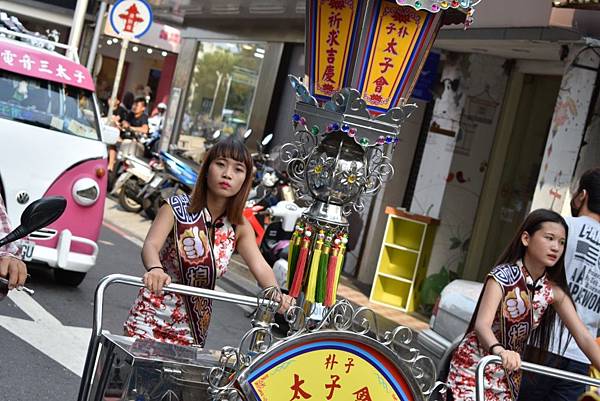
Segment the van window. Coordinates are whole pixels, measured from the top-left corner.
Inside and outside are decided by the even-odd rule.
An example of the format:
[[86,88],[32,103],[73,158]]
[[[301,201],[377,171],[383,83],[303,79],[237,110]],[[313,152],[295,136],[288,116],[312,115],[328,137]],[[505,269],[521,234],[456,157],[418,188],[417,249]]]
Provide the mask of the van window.
[[16,121],[68,134],[90,139],[100,140],[98,120],[92,95],[88,90],[13,73],[0,69],[0,118]]

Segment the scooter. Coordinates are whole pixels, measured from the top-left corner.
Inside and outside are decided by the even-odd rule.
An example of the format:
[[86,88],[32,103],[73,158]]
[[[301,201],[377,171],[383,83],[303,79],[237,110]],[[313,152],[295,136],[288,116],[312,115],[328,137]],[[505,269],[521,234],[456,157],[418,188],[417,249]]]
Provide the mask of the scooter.
[[287,289],[287,253],[289,249],[289,243],[295,228],[296,221],[307,209],[300,207],[293,202],[287,201],[280,201],[274,206],[268,209],[273,221],[266,227],[264,237],[259,248],[264,258],[272,267],[276,277],[278,285],[282,289]]
[[123,209],[129,212],[137,213],[142,210],[144,189],[152,182],[162,165],[153,160],[147,162],[135,156],[125,156],[121,162],[122,171],[110,193],[118,197],[119,203]]
[[166,199],[180,192],[191,194],[198,177],[199,165],[191,160],[170,152],[161,151],[159,155],[162,162],[163,171],[157,173],[150,182],[139,195],[141,199],[141,204],[145,215],[150,219],[154,219],[160,207],[160,203],[161,199]]

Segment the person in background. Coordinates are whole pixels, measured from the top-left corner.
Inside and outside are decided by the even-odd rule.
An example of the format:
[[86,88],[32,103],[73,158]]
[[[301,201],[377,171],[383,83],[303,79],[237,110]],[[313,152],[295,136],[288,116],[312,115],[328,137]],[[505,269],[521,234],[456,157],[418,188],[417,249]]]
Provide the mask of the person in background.
[[126,119],[121,124],[123,130],[132,132],[140,136],[142,135],[145,136],[149,133],[148,118],[146,111],[147,106],[146,101],[143,97],[137,97],[134,101],[131,111]]
[[[579,316],[586,326],[583,330],[595,338],[600,324],[600,302],[596,296],[600,291],[600,168],[593,168],[583,173],[579,180],[579,184],[570,204],[572,217],[566,218],[570,233],[565,252],[565,269],[567,282]],[[551,377],[527,373],[524,377],[519,401],[576,401],[586,388],[585,384]],[[558,324],[554,329],[554,341],[550,344],[549,353],[544,364],[559,369],[581,374],[587,374],[590,366],[590,361],[578,344],[564,334],[561,338]]]
[[[8,286],[10,290],[21,287],[25,283],[27,276],[27,267],[20,257],[20,250],[17,243],[13,242],[2,247],[0,247],[0,277],[8,279]],[[4,204],[2,196],[0,194],[0,238],[2,238],[8,234],[12,229]]]

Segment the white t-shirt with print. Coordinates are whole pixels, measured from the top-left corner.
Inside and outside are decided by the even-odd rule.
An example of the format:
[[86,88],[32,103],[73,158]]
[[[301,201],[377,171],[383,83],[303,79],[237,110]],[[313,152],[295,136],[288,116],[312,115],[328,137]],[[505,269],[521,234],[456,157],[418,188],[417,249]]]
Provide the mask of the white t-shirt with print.
[[[600,325],[600,223],[586,215],[579,217],[570,217],[566,218],[569,228],[569,233],[565,251],[565,271],[567,280],[578,314],[594,338],[597,336],[597,332]],[[579,348],[572,336],[563,356],[570,359],[589,364],[589,360]],[[554,334],[554,341],[549,351],[560,355],[568,338],[568,331],[565,326],[560,349],[558,342],[559,331],[557,323]]]

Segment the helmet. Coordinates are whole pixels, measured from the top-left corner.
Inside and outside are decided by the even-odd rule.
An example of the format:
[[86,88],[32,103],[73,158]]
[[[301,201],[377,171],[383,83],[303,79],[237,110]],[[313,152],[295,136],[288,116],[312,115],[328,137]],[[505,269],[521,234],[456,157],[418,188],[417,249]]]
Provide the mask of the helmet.
[[164,103],[162,102],[157,105],[157,109],[161,110],[165,110],[167,109],[167,105]]

